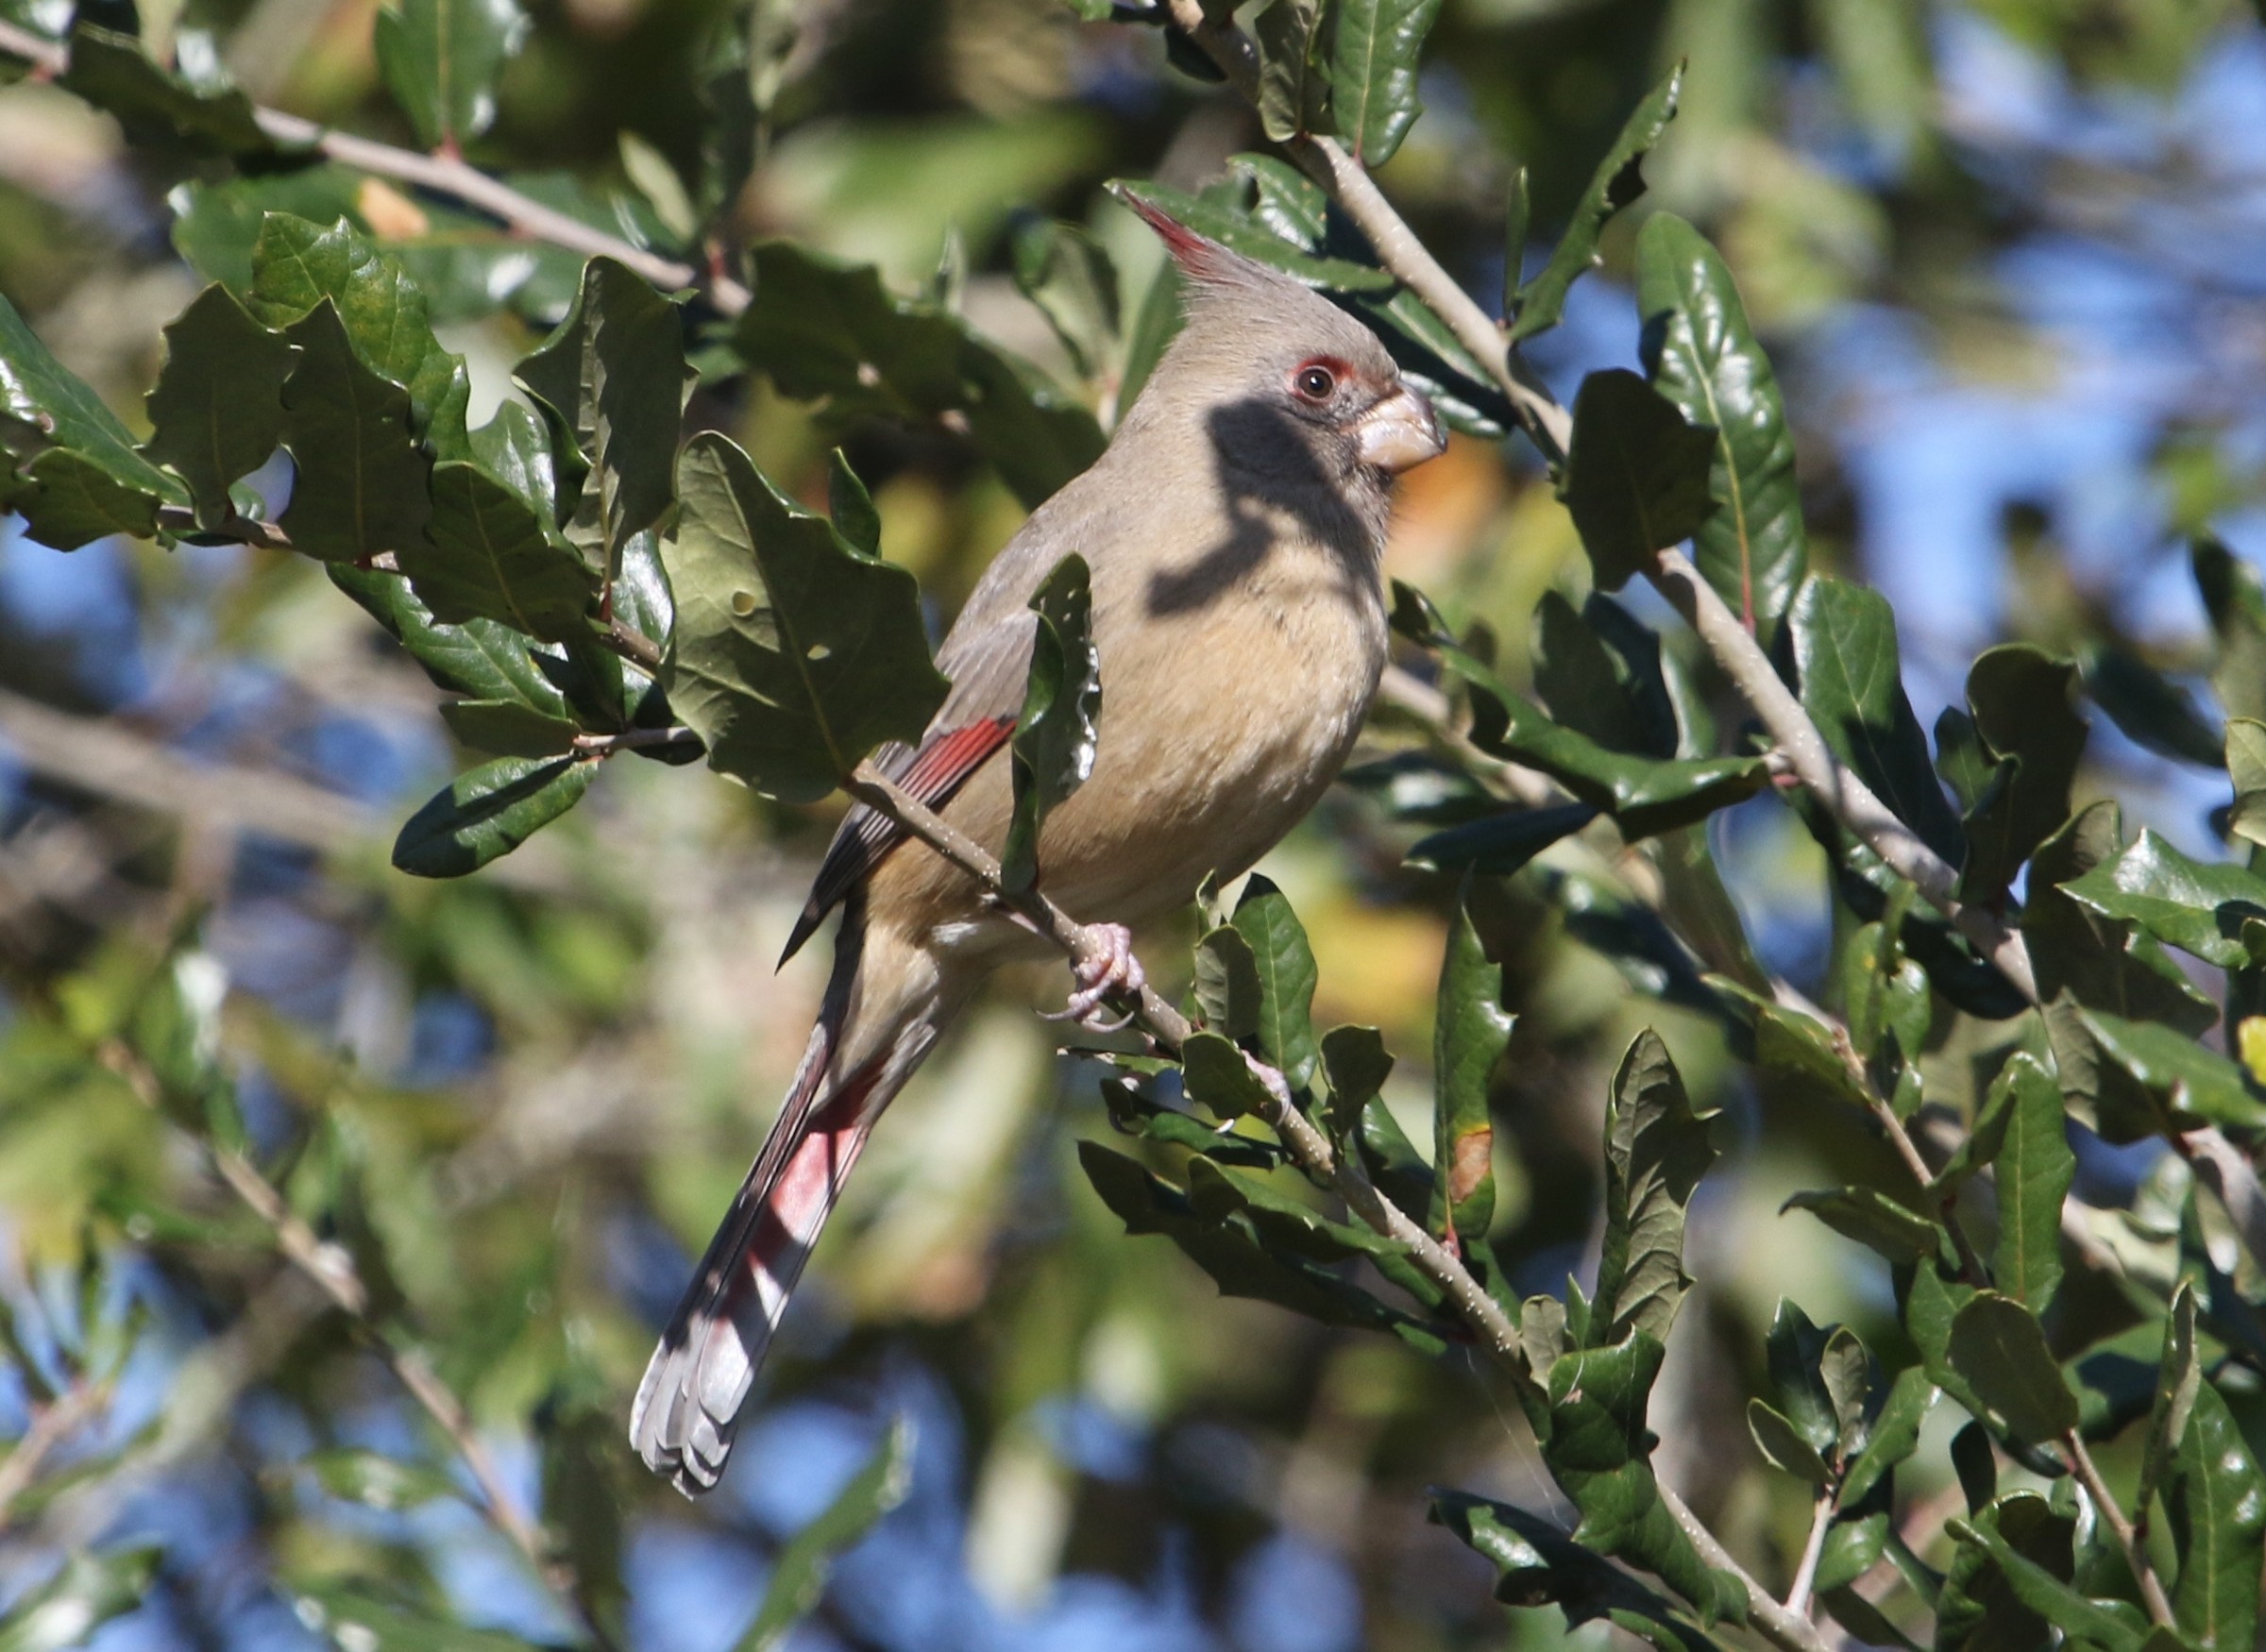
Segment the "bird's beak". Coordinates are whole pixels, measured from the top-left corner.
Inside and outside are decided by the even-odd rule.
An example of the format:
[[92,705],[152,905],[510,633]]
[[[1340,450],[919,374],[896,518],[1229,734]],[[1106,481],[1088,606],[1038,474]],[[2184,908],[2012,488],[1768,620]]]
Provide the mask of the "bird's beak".
[[1394,475],[1438,456],[1446,446],[1431,403],[1422,393],[1405,385],[1369,409],[1356,423],[1361,459],[1366,464]]

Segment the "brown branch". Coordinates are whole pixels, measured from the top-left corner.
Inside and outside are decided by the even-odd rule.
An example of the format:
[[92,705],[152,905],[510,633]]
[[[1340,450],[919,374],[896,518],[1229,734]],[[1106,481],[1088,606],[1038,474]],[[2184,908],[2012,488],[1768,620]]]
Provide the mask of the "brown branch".
[[[391,1338],[373,1317],[370,1294],[348,1252],[316,1235],[246,1155],[186,1131],[220,1178],[270,1229],[281,1253],[349,1319],[359,1336],[451,1441],[480,1492],[479,1510],[518,1550],[549,1586],[573,1607],[594,1644],[611,1650],[614,1639],[590,1610],[571,1566],[553,1553],[540,1529],[512,1496],[491,1454],[477,1433],[462,1402],[437,1374],[422,1350]],[[152,1112],[163,1118],[162,1087],[155,1071],[126,1043],[112,1038],[99,1047],[99,1057]]]
[[2062,1444],[2072,1469],[2116,1537],[2137,1582],[2152,1621],[2158,1626],[2174,1627],[2176,1621],[2161,1582],[2149,1562],[2131,1521],[2127,1518],[2093,1461],[2078,1432],[2072,1429],[2063,1436]]
[[1811,1595],[1825,1540],[1836,1509],[1836,1492],[1832,1488],[1820,1487],[1815,1495],[1812,1525],[1784,1604],[1784,1610],[1791,1614],[1808,1619]]
[[0,1531],[5,1531],[12,1522],[14,1506],[36,1482],[48,1456],[80,1427],[100,1416],[108,1408],[112,1393],[110,1379],[78,1380],[43,1406],[35,1406],[28,1427],[14,1442],[7,1457],[0,1460]]
[[[1284,144],[1302,167],[1338,204],[1370,242],[1384,267],[1420,298],[1449,329],[1463,348],[1512,402],[1519,420],[1553,468],[1562,464],[1571,438],[1571,415],[1525,369],[1499,327],[1432,256],[1376,185],[1362,162],[1333,138],[1305,133]],[[1259,59],[1253,41],[1226,16],[1210,17],[1201,0],[1168,0],[1174,22],[1202,47],[1247,101],[1258,103]]]
[[[310,148],[337,162],[405,182],[452,199],[496,218],[517,235],[582,254],[610,257],[667,291],[702,286],[702,272],[692,265],[654,254],[529,197],[454,156],[412,151],[334,129],[279,110],[255,106],[254,117],[262,131],[280,145]],[[25,60],[45,76],[59,76],[68,69],[69,46],[15,25],[0,21],[0,52]],[[744,285],[718,272],[704,282],[710,300],[727,316],[746,310],[752,296]]]

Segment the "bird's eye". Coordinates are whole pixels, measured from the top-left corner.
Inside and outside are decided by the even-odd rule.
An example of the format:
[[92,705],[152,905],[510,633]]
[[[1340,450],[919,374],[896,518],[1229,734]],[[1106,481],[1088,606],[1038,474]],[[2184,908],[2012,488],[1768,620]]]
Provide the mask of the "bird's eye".
[[1327,367],[1311,363],[1299,369],[1293,381],[1297,394],[1308,400],[1319,403],[1325,401],[1332,395],[1337,385],[1336,376]]

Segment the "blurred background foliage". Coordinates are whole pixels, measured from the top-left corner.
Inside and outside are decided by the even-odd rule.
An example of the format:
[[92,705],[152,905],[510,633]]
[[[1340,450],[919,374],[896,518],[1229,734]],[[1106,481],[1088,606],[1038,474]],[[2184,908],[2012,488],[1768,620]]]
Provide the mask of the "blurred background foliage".
[[[546,1510],[635,1646],[698,1652],[736,1643],[787,1538],[821,1510],[899,1416],[916,1424],[905,1499],[837,1566],[798,1646],[1433,1649],[1557,1643],[1556,1613],[1503,1614],[1485,1565],[1417,1514],[1437,1481],[1542,1507],[1553,1494],[1495,1378],[1226,1298],[1169,1245],[1127,1239],[1076,1171],[1075,1142],[1109,1135],[1091,1064],[1062,1061],[1028,1007],[1061,989],[1058,968],[1008,975],[896,1105],[812,1271],[726,1488],[696,1509],[632,1471],[619,1420],[652,1338],[799,1056],[824,964],[772,968],[834,818],[651,764],[611,763],[577,813],[477,879],[425,884],[386,867],[393,827],[456,767],[430,685],[309,563],[267,551],[102,540],[64,558],[35,546],[0,523],[0,1289],[10,1340],[0,1399],[0,1599],[47,1589],[72,1611],[18,1614],[8,1646],[299,1647],[322,1639],[327,1589],[377,1578],[509,1638],[566,1635],[558,1606],[467,1507],[455,1458],[361,1341],[118,1071],[77,1054],[164,1003],[188,1069],[226,1052],[231,1123],[250,1144],[303,1143],[275,1179],[439,1367],[520,1503]],[[2206,854],[2216,792],[2164,756],[2206,720],[2207,627],[2179,536],[2210,527],[2242,555],[2266,554],[2266,34],[2227,0],[1447,0],[1425,60],[1422,118],[1379,180],[1468,288],[1499,293],[1511,169],[1530,169],[1535,246],[1546,250],[1626,114],[1680,58],[1690,66],[1647,199],[1701,222],[1723,248],[1788,392],[1815,559],[1893,598],[1914,703],[1953,704],[1976,648],[2023,638],[2140,686],[2095,734],[2077,788]],[[1057,0],[766,0],[784,30],[770,130],[735,219],[952,296],[973,328],[1112,411],[1159,256],[1100,184],[1125,175],[1193,191],[1262,139],[1248,109],[1168,69],[1158,31],[1085,24]],[[1714,1022],[1664,1006],[1583,941],[1547,863],[1474,897],[1518,1030],[1495,1084],[1498,1248],[1526,1291],[1595,1271],[1606,1080],[1636,1028],[1659,1026],[1700,1104],[1726,1107],[1740,1146],[1701,1189],[1688,1240],[1698,1289],[1652,1405],[1660,1466],[1742,1555],[1797,1554],[1809,1498],[1755,1456],[1743,1418],[1776,1300],[1902,1346],[1878,1260],[1780,1205],[1799,1187],[1880,1177],[1884,1148],[1730,1062]],[[160,328],[249,244],[225,169],[126,148],[112,121],[31,77],[0,89],[0,292],[131,422],[161,358]],[[730,20],[713,0],[536,0],[470,160],[516,174],[569,174],[632,239],[664,238],[700,176],[702,43]],[[1454,884],[1415,867],[1373,768],[1269,859],[1313,937],[1322,1019],[1378,1023],[1402,1058],[1386,1097],[1425,1139],[1431,999]],[[694,404],[810,500],[839,439],[876,496],[885,547],[947,616],[1024,507],[948,432],[823,415],[756,378]],[[1525,680],[1536,603],[1590,580],[1569,518],[1526,448],[1463,440],[1407,480],[1391,561]],[[422,196],[320,168],[292,185],[401,248],[470,369],[476,422],[571,295],[579,261],[523,247],[498,312],[499,250]],[[146,28],[204,27],[253,99],[414,147],[423,136],[380,87],[371,0],[195,0],[144,9]],[[1789,812],[1758,800],[1709,829],[1765,964],[1820,996],[1836,924],[1821,853]],[[1582,371],[1636,362],[1628,269],[1639,211],[1606,231],[1604,263],[1530,355],[1567,401]],[[1119,292],[1049,315],[1014,278],[1043,218],[1083,225],[1113,257]],[[2098,1206],[2165,1198],[2160,1149],[2079,1139],[2079,1194]],[[2074,1274],[2053,1329],[2065,1353],[2130,1319],[2111,1283]],[[52,0],[0,0],[0,19],[55,30]],[[401,1627],[399,1646],[508,1644]],[[1387,717],[1363,758],[1408,744]],[[1912,1492],[1960,1507],[1943,1472]]]

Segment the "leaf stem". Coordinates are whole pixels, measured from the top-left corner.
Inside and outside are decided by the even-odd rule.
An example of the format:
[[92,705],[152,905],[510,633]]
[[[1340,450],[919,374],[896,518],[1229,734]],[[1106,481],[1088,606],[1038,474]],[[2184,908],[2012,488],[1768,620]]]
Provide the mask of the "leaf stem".
[[1809,1616],[1811,1595],[1825,1539],[1836,1509],[1836,1494],[1832,1487],[1820,1487],[1816,1493],[1811,1527],[1784,1604],[1786,1612],[1806,1620]]
[[[358,1334],[452,1443],[480,1492],[480,1511],[523,1556],[550,1588],[572,1607],[591,1643],[604,1652],[614,1652],[617,1643],[589,1607],[572,1567],[553,1553],[539,1528],[513,1498],[486,1445],[476,1433],[463,1403],[436,1373],[422,1350],[391,1339],[375,1320],[369,1290],[346,1249],[316,1235],[246,1155],[186,1130],[218,1176],[270,1229],[284,1257],[307,1276],[353,1324]],[[154,1070],[123,1041],[110,1038],[98,1047],[98,1060],[124,1080],[144,1105],[162,1117],[161,1084]]]
[[599,633],[596,639],[600,645],[639,667],[650,676],[658,678],[664,659],[660,646],[627,624],[617,615],[609,618],[606,630]]
[[575,736],[571,745],[577,757],[603,758],[620,750],[632,750],[695,741],[699,738],[694,731],[682,724],[664,728],[634,728],[613,734],[585,733]]
[[[745,285],[720,273],[704,274],[696,266],[652,253],[528,196],[449,153],[419,153],[331,128],[285,111],[256,106],[252,115],[262,131],[280,144],[305,146],[341,163],[425,189],[491,215],[518,235],[584,255],[611,257],[666,291],[703,286],[713,305],[728,317],[745,311],[752,297]],[[15,24],[0,21],[0,53],[23,59],[47,77],[61,76],[69,66],[69,47]]]
[[2153,1623],[2168,1627],[2174,1627],[2176,1620],[2161,1582],[2149,1562],[2132,1521],[2128,1520],[2101,1475],[2077,1430],[2072,1428],[2064,1435],[2061,1442],[2072,1469],[2115,1535],[2137,1582]]

